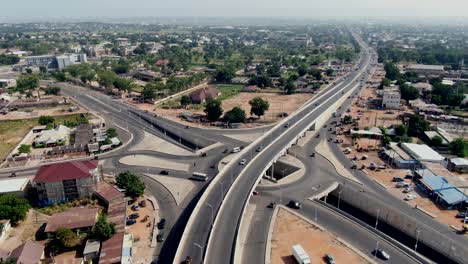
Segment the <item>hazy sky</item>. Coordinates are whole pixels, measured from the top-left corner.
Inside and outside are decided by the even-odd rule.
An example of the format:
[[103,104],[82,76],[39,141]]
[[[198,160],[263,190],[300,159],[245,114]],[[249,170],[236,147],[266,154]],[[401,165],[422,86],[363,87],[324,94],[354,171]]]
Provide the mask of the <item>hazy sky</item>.
[[305,18],[324,17],[328,18],[353,17],[376,17],[387,16],[408,17],[422,17],[435,16],[442,17],[461,16],[468,17],[468,0],[0,0],[0,5],[2,9],[0,20],[33,20],[95,18],[130,17],[144,16],[149,17],[173,16],[208,17],[232,16],[237,17],[300,17]]

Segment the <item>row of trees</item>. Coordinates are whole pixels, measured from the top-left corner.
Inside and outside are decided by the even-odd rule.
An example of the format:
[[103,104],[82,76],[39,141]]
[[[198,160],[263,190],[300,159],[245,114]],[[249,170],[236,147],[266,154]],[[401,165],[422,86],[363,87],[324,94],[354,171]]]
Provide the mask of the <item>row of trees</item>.
[[[217,100],[209,99],[206,103],[204,111],[206,114],[208,119],[214,121],[220,119],[223,114],[223,110],[221,101]],[[265,114],[268,110],[270,106],[269,102],[265,100],[260,97],[256,97],[249,101],[251,108],[250,115],[255,115],[259,118]],[[246,114],[244,110],[237,106],[232,109],[226,112],[223,118],[226,122],[233,123],[241,123],[245,122],[246,118]]]
[[12,65],[18,63],[20,60],[21,59],[17,56],[16,55],[0,54],[0,65]]

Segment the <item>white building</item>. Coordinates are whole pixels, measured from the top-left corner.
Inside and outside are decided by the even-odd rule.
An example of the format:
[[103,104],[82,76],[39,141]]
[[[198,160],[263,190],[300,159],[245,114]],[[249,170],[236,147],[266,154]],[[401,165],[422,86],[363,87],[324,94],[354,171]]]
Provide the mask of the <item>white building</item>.
[[435,162],[438,163],[442,162],[445,158],[442,156],[437,152],[428,146],[424,144],[402,143],[401,148],[406,152],[413,158],[419,161]]
[[66,126],[60,125],[59,127],[55,129],[47,130],[42,131],[39,137],[34,140],[34,141],[35,146],[44,146],[46,147],[50,145],[58,145],[63,144],[65,143],[67,138],[70,133],[70,129]]
[[386,87],[383,92],[383,94],[382,107],[386,109],[399,109],[400,107],[400,103],[401,97],[400,93],[399,88],[398,86],[392,86],[390,87]]
[[9,178],[1,180],[0,181],[0,194],[14,194],[19,196],[20,197],[24,197],[28,189],[31,185],[30,182],[30,178],[26,177],[24,178]]
[[0,79],[0,88],[5,87],[7,88],[16,86],[16,79]]

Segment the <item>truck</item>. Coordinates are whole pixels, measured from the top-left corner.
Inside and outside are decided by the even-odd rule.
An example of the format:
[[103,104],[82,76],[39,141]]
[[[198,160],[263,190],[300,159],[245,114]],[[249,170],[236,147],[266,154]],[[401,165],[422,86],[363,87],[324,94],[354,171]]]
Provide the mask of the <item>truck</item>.
[[293,245],[292,248],[293,255],[298,263],[301,264],[310,264],[311,262],[311,261],[309,256],[299,243],[295,245]]

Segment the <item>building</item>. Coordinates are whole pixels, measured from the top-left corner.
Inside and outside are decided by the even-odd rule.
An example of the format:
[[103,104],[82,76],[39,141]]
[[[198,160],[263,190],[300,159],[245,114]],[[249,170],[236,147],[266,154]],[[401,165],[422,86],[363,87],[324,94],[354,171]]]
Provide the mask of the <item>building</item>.
[[382,108],[387,109],[400,109],[400,105],[401,97],[400,93],[399,88],[398,86],[393,86],[389,87],[385,87],[383,92],[382,107]]
[[447,179],[443,177],[435,175],[427,175],[418,180],[418,187],[423,191],[428,194],[428,196],[434,199],[438,203],[448,209],[452,209],[463,203],[467,200],[467,196],[447,181]]
[[86,242],[85,247],[83,251],[83,257],[84,261],[86,261],[90,263],[97,263],[98,258],[101,245],[100,241],[95,239],[88,239]]
[[44,253],[44,246],[36,242],[29,240],[27,241],[16,248],[10,253],[10,258],[12,258],[16,259],[16,263],[21,264],[43,264],[42,260],[46,259],[45,258]]
[[33,181],[34,185],[37,189],[39,201],[40,205],[45,205],[69,201],[77,198],[90,196],[96,189],[96,184],[100,181],[101,177],[97,160],[93,160],[91,161],[78,161],[59,163],[42,166],[38,171]]
[[60,228],[67,228],[72,230],[81,231],[90,231],[97,221],[99,216],[99,208],[79,207],[74,207],[60,213],[53,214],[50,218],[46,225],[45,230],[46,233],[52,233],[56,232]]
[[218,89],[217,89],[213,87],[205,87],[207,88],[202,88],[195,91],[189,94],[190,100],[191,98],[192,103],[196,104],[200,104],[204,103],[207,99],[215,99],[221,94]]
[[0,241],[1,241],[5,240],[8,236],[9,232],[11,229],[11,227],[10,220],[6,219],[2,219],[1,221],[0,219]]
[[415,160],[398,146],[398,144],[392,141],[389,145],[389,149],[385,150],[381,155],[382,159],[386,161],[389,164],[401,169],[414,169],[420,166],[417,160]]
[[67,126],[60,125],[55,129],[45,130],[41,132],[41,133],[34,141],[34,146],[37,147],[48,147],[52,146],[63,145],[66,143],[70,130]]
[[27,193],[27,192],[31,186],[30,180],[27,176],[26,178],[9,178],[0,180],[0,194],[14,194],[20,197],[25,197]]
[[16,79],[0,79],[0,88],[4,88],[15,87],[16,85]]
[[430,83],[423,82],[419,82],[417,83],[411,84],[411,86],[417,89],[418,89],[418,90],[421,94],[425,91],[432,91],[433,87]]
[[442,65],[430,65],[416,64],[412,64],[407,66],[406,70],[409,71],[415,72],[419,74],[426,75],[439,75],[443,73],[444,73],[444,66]]
[[132,258],[133,254],[132,250],[133,242],[133,235],[131,234],[125,234],[124,236],[122,252],[122,257],[121,264],[132,264]]
[[468,160],[463,158],[453,158],[448,161],[447,167],[449,170],[457,172],[462,173],[468,172]]
[[86,54],[78,53],[80,54],[66,54],[57,56],[55,55],[30,56],[25,57],[27,65],[31,67],[36,66],[36,67],[41,66],[45,66],[49,68],[57,68],[61,70],[65,68],[70,65],[76,64],[78,63],[87,62],[87,58]]
[[421,162],[425,161],[438,163],[442,162],[445,158],[428,146],[424,144],[402,143],[401,148],[412,157],[412,158]]
[[133,76],[135,78],[144,81],[152,81],[159,76],[157,73],[152,71],[139,70],[135,72]]

